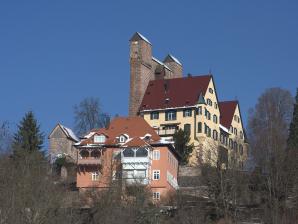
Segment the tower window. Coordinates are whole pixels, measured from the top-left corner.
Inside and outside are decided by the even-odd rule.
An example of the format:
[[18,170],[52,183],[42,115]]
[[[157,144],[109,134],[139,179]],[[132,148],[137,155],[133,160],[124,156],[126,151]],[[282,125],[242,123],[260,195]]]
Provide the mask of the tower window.
[[213,93],[214,92],[212,88],[209,88],[209,91],[212,95]]

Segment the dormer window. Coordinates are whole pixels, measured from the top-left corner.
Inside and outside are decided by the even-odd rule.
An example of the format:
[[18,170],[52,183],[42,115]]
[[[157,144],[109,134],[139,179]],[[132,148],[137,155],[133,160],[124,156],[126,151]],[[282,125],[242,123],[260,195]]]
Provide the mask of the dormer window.
[[127,139],[124,135],[121,135],[119,138],[119,142],[122,143],[126,142],[126,138]]
[[143,139],[146,141],[150,141],[152,136],[150,135],[152,134],[146,134]]
[[106,141],[106,137],[103,135],[95,135],[94,138],[94,143],[104,143]]

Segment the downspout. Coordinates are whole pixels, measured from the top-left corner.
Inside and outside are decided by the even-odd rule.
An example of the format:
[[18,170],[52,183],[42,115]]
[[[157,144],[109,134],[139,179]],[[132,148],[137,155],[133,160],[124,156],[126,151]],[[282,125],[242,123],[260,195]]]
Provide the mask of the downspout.
[[195,106],[194,113],[194,140],[199,141],[196,135],[196,130],[197,124],[196,119],[197,109]]

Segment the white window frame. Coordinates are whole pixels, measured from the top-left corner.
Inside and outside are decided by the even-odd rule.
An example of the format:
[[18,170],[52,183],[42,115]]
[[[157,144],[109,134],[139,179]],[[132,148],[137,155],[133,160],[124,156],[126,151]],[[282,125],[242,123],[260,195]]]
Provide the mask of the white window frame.
[[98,181],[99,179],[99,173],[97,170],[96,172],[92,172],[91,175],[91,180],[94,181]]
[[159,112],[158,111],[155,111],[151,112],[150,116],[150,120],[158,120],[159,118]]
[[126,137],[122,135],[119,137],[119,142],[122,143],[126,142]]
[[165,112],[166,120],[166,121],[170,121],[178,119],[177,118],[177,111],[173,110],[170,110]]
[[160,160],[160,150],[153,150],[153,160]]
[[105,135],[95,135],[94,138],[94,143],[104,143],[106,139]]
[[192,110],[190,109],[186,109],[183,111],[184,117],[191,117],[192,115]]
[[153,192],[153,200],[160,200],[160,192]]
[[[155,180],[160,180],[160,170],[153,170],[152,173],[152,179]],[[158,174],[158,178],[155,178],[157,177]],[[154,176],[156,175],[156,177]]]

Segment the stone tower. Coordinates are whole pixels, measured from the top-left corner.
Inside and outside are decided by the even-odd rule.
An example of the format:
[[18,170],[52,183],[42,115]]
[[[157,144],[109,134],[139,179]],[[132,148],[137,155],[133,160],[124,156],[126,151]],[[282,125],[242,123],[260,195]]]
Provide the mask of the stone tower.
[[170,78],[177,78],[182,77],[182,65],[180,61],[176,58],[173,56],[169,54],[168,54],[166,58],[165,58],[163,62],[164,62],[165,65],[169,67],[172,72],[172,77]]
[[143,36],[139,33],[135,33],[130,40],[130,89],[129,112],[129,116],[136,116],[138,112],[144,93],[150,80],[154,79],[152,71],[152,46],[150,42]]
[[182,77],[182,65],[173,55],[169,55],[165,58],[164,62],[162,62],[152,56],[152,45],[147,38],[140,34],[141,33],[136,32],[130,40],[130,85],[129,108],[129,116],[137,116],[145,92],[148,84],[150,80],[159,79],[166,79],[177,78]]

